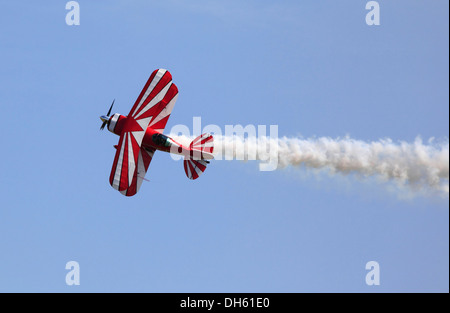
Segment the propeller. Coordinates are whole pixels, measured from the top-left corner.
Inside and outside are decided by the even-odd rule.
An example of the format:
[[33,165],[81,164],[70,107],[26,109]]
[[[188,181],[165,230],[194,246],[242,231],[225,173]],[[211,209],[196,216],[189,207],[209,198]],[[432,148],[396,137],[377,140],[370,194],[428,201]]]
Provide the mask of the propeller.
[[106,116],[101,116],[100,118],[102,121],[103,122],[100,128],[100,130],[103,130],[109,119],[111,111],[115,101],[115,99],[114,99],[110,107]]

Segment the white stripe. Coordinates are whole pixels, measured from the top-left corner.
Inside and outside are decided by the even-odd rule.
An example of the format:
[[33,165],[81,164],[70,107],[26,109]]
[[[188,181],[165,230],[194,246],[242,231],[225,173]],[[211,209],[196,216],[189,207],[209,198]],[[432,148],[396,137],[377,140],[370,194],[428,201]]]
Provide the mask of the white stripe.
[[188,163],[186,163],[187,173],[189,178],[192,179],[192,176],[190,168],[188,162],[189,164],[189,161],[185,161]]
[[139,190],[143,181],[144,175],[145,177],[146,172],[143,160],[142,152],[142,148],[139,153],[138,160],[138,166],[137,181],[136,192]]
[[153,107],[155,105],[161,101],[165,96],[168,90],[172,84],[172,81],[170,81],[151,101],[133,118],[137,119],[143,114]]
[[144,102],[151,92],[167,71],[168,70],[163,69],[159,69],[149,86],[144,94],[141,99],[141,100],[135,110],[131,116],[135,117],[134,116],[141,106],[143,102]]
[[207,138],[212,135],[206,133],[196,138],[194,141],[193,147],[197,148],[201,148],[202,147],[207,143],[210,141],[208,139],[203,145],[202,142],[203,140],[207,139]]
[[195,170],[198,176],[199,176],[203,173],[200,168],[195,165],[196,164],[192,162]]
[[201,136],[201,140],[203,140],[212,135],[208,134],[210,133],[206,133]]
[[203,133],[200,137],[199,135],[195,140],[194,138],[194,146],[198,146],[201,145],[201,141],[208,137],[210,135],[206,133],[204,135]]
[[137,142],[140,147],[145,133],[145,131],[148,125],[148,124],[152,117],[147,117],[149,118],[146,118],[139,120],[136,121],[140,126],[142,129],[142,131],[133,131],[132,133]]
[[136,120],[137,122],[144,131],[146,130],[150,122],[150,120],[154,117],[152,116],[145,118]]
[[167,105],[160,113],[152,122],[150,125],[150,126],[154,125],[161,120],[171,114],[172,111],[176,101],[178,97],[178,93]]
[[211,141],[206,142],[203,146],[205,148],[213,147],[214,145],[215,144]]
[[139,146],[141,145],[145,132],[143,131],[133,131],[135,132],[131,132],[136,140]]
[[125,141],[125,136],[122,142],[122,147],[121,145],[118,161],[116,167],[116,169],[113,181],[113,188],[117,189],[118,191],[120,184],[120,178],[122,167],[123,155],[124,151]]
[[113,115],[110,122],[108,126],[108,130],[112,132],[114,132],[115,127],[117,122],[120,115],[120,114],[117,113]]
[[131,185],[133,179],[133,176],[136,166],[134,158],[133,147],[131,139],[131,133],[128,133],[128,177],[129,181],[128,186],[132,186]]

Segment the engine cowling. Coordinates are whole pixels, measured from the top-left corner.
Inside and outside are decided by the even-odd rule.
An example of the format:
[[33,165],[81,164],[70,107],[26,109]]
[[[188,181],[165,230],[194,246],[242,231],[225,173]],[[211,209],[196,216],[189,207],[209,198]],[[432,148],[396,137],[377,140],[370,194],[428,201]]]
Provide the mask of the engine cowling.
[[108,125],[108,130],[113,133],[120,136],[121,132],[122,132],[123,126],[127,118],[127,117],[117,113],[113,115],[112,115],[108,121],[107,127]]

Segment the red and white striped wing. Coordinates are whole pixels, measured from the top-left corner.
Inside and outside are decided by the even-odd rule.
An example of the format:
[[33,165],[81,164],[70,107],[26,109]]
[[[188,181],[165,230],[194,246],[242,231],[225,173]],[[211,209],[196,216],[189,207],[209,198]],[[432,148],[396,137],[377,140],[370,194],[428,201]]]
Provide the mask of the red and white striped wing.
[[118,190],[125,194],[125,190],[128,195],[133,195],[138,191],[154,153],[154,149],[141,149],[138,144],[134,135],[133,132],[123,132],[118,144],[112,170],[110,176],[110,183],[113,188]]
[[139,190],[145,177],[147,171],[155,150],[145,149],[141,149],[139,153],[137,167],[133,176],[132,183],[127,189],[120,191],[123,195],[128,196],[132,196],[136,194]]
[[173,84],[171,74],[166,70],[160,69],[154,71],[151,75],[126,119],[119,142],[110,176],[110,183],[112,187],[120,191],[128,196],[136,193],[142,183],[139,179],[143,164],[145,169],[144,174],[151,160],[154,151],[141,150],[141,146],[145,131],[149,126],[159,131],[163,131],[177,98],[178,90],[175,84]]
[[160,132],[163,131],[178,97],[178,89],[172,81],[172,77],[168,70],[162,69],[154,71],[150,76],[147,82],[136,101],[129,114],[128,117],[131,117],[137,121],[141,121],[141,125],[146,125],[145,128],[149,126],[154,129]]

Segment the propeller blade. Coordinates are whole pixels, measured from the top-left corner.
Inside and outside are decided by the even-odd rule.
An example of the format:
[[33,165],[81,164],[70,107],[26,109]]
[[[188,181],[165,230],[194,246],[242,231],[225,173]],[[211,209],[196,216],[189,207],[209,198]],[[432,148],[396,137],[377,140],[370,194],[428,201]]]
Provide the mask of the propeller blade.
[[115,101],[115,99],[114,99],[107,114],[107,116],[110,116],[111,111]]
[[115,102],[115,99],[114,99],[110,107],[106,116],[102,116],[101,119],[104,120],[100,128],[100,130],[103,130],[105,126],[108,122],[105,117],[109,117],[112,109]]

